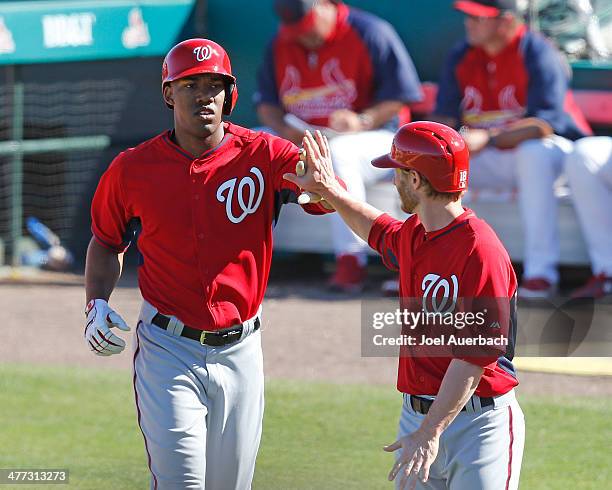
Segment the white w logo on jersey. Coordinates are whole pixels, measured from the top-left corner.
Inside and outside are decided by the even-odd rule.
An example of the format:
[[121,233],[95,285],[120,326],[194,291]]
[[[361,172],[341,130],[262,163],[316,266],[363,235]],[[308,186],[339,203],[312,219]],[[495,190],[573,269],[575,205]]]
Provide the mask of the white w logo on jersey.
[[424,292],[422,302],[423,311],[431,313],[448,313],[453,311],[456,305],[458,294],[458,280],[456,275],[451,275],[450,280],[443,278],[437,274],[429,273],[423,279],[421,287]]
[[[263,197],[264,191],[264,179],[260,170],[256,167],[251,167],[250,172],[255,175],[259,183],[259,192],[257,195],[257,187],[254,179],[248,176],[241,178],[237,188],[237,201],[242,213],[238,217],[234,216],[232,212],[234,191],[236,186],[237,178],[233,178],[225,182],[219,186],[216,195],[219,202],[226,202],[226,213],[230,221],[235,224],[239,223],[245,219],[247,215],[255,213],[259,206]],[[248,195],[246,203],[244,199],[244,188],[248,187]],[[227,198],[223,193],[228,190]]]

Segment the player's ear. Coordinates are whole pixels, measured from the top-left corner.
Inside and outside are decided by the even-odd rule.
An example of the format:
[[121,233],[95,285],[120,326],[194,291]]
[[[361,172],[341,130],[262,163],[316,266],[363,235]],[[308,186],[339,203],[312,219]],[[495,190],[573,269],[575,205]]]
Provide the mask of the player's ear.
[[163,87],[163,97],[164,101],[168,107],[174,107],[173,92],[171,83],[166,83]]
[[421,176],[418,172],[414,170],[410,170],[409,173],[409,178],[413,185],[415,189],[419,188],[422,182]]

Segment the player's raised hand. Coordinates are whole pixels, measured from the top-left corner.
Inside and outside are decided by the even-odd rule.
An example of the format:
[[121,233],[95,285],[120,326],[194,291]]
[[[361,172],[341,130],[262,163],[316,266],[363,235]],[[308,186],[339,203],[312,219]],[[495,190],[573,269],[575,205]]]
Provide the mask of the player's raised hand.
[[304,157],[302,158],[303,164],[299,161],[296,170],[296,174],[286,173],[283,177],[308,192],[302,195],[300,204],[305,204],[309,202],[314,202],[329,189],[338,184],[333,169],[328,141],[319,131],[316,131],[314,136],[308,131],[306,131],[303,140]]
[[437,455],[439,446],[439,436],[435,434],[431,435],[425,435],[422,431],[417,431],[401,438],[390,445],[384,447],[383,449],[388,452],[393,452],[401,448],[401,456],[397,459],[388,476],[389,481],[393,481],[401,470],[400,489],[405,489],[412,490],[416,487],[417,479],[426,482],[429,477],[429,470]]
[[[316,203],[320,202],[324,199],[318,194],[310,192],[302,192],[298,197],[297,201],[299,205],[304,205],[312,203]],[[299,153],[299,160],[296,166],[295,174],[299,177],[305,176],[306,172],[306,152],[304,148],[300,148]]]
[[102,299],[92,299],[87,305],[85,310],[86,320],[84,335],[86,341],[89,347],[95,354],[103,356],[108,356],[122,352],[126,346],[125,341],[111,332],[111,328],[116,327],[124,331],[129,331],[130,327],[126,323],[114,310],[112,310],[106,301]]

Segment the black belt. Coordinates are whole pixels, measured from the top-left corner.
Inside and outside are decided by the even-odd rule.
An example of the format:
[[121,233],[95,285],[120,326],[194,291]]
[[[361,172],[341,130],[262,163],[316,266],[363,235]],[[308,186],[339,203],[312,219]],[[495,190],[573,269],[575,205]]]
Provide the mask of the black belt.
[[[215,331],[206,331],[194,328],[184,325],[180,335],[187,338],[198,341],[203,345],[219,347],[238,341],[242,335],[243,329],[243,325],[237,326]],[[170,317],[157,313],[152,320],[152,324],[166,330],[171,320]],[[254,332],[260,328],[260,320],[258,316],[254,322]]]
[[[412,408],[417,412],[423,414],[427,414],[430,408],[433,403],[433,400],[428,399],[412,395],[408,395],[410,398],[410,403]],[[494,405],[494,398],[486,398],[480,397],[481,407],[485,407],[489,406]],[[466,411],[465,405],[460,411]]]

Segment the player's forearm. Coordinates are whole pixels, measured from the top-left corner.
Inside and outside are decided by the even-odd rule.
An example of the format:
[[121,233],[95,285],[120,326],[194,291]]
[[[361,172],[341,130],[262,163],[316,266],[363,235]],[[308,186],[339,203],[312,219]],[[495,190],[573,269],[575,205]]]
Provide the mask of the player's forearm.
[[465,405],[476,389],[484,371],[482,367],[457,359],[453,359],[450,364],[444,377],[439,391],[435,399],[421,425],[420,429],[429,433],[441,434],[450,424]]
[[104,247],[92,238],[89,244],[86,257],[85,274],[86,303],[93,299],[98,298],[108,300],[120,276],[122,267],[123,258],[123,254],[118,254]]
[[403,105],[402,101],[382,101],[361,112],[362,119],[367,127],[364,129],[375,129],[381,127],[393,118],[397,116]]
[[335,209],[349,227],[360,237],[367,242],[373,224],[376,220],[383,212],[365,202],[357,200],[351,196],[339,183],[322,195]]
[[550,125],[541,119],[533,118],[525,118],[515,123],[509,127],[499,132],[492,132],[490,138],[490,145],[500,149],[513,149],[525,140],[543,138],[554,133]]

